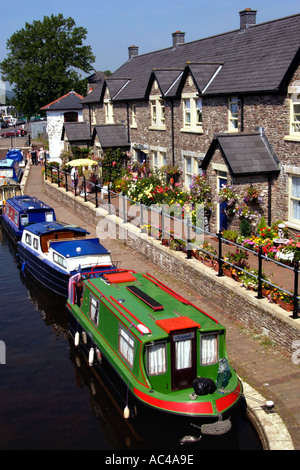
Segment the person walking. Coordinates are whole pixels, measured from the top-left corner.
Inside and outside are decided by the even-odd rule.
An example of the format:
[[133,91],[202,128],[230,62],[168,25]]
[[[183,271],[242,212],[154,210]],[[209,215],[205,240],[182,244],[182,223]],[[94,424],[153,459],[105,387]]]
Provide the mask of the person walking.
[[78,171],[77,167],[73,167],[71,171],[71,177],[72,185],[74,189],[75,195],[76,195],[78,183]]

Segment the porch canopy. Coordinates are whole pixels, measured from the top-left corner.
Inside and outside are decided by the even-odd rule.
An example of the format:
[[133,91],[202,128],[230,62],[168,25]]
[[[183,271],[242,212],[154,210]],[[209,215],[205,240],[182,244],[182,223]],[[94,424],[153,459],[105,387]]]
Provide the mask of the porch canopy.
[[96,145],[94,144],[97,137],[99,142],[102,148],[114,148],[118,147],[123,148],[130,148],[130,143],[128,142],[128,138],[125,127],[124,125],[114,124],[105,124],[103,125],[95,125],[92,136],[92,145]]
[[244,133],[232,134],[217,134],[214,138],[201,164],[201,169],[206,170],[216,150],[219,149],[226,164],[232,176],[237,176],[260,175],[269,176],[278,174],[280,170],[276,156],[273,153],[264,135],[259,132],[248,134]]

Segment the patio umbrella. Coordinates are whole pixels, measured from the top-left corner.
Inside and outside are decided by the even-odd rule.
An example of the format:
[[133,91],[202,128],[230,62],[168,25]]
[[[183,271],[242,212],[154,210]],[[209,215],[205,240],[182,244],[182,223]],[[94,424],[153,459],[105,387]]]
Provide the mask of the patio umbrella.
[[97,162],[93,160],[86,158],[87,159],[82,158],[80,159],[76,159],[71,161],[67,163],[67,165],[72,166],[81,166],[88,165],[86,166],[93,165],[97,165]]

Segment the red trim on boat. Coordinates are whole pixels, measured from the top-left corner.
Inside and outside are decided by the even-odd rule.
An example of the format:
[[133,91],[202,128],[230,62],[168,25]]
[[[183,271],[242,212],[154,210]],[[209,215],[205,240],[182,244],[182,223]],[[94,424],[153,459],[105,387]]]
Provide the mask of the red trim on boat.
[[182,330],[190,328],[201,328],[200,324],[197,323],[188,317],[184,316],[182,317],[177,317],[158,320],[157,319],[155,323],[161,328],[168,333],[172,332],[170,331]]
[[158,399],[150,395],[145,393],[135,388],[133,390],[136,396],[140,399],[148,404],[166,411],[187,414],[208,415],[213,414],[213,408],[211,402],[198,402],[194,401],[186,402],[176,402]]
[[129,272],[123,272],[119,273],[105,274],[103,277],[112,283],[123,283],[132,282],[136,281],[136,277],[135,277]]
[[236,388],[233,392],[222,397],[216,400],[216,405],[218,412],[222,412],[223,411],[232,405],[239,398],[240,394],[241,386],[239,381],[237,388],[236,386]]

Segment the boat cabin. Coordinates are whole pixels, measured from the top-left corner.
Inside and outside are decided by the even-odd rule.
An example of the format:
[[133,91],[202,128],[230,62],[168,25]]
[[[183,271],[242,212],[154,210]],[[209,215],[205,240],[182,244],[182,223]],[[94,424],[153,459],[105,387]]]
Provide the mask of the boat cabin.
[[[166,286],[150,274],[143,274],[120,270],[113,273],[105,274],[96,279],[85,280],[81,303],[78,307],[69,298],[67,306],[74,319],[93,339],[94,345],[108,360],[137,398],[151,406],[166,411],[181,414],[217,415],[233,405],[239,398],[238,393],[230,393],[234,390],[240,390],[239,382],[232,368],[228,365],[226,378],[220,376],[220,364],[227,359],[225,340],[225,328],[213,318]],[[224,394],[220,393],[221,388],[229,391],[224,401]],[[198,392],[202,386],[205,392]]]
[[88,232],[83,228],[73,225],[65,225],[54,221],[50,223],[39,223],[31,225],[24,230],[21,242],[22,248],[32,251],[36,256],[40,255],[40,260],[46,257],[48,262],[53,264],[67,273],[71,273],[78,270],[79,265],[81,272],[88,268],[90,271],[91,266],[111,266],[112,264],[110,252],[104,246],[100,244],[98,238],[86,238]]
[[22,171],[21,169],[18,161],[14,159],[3,159],[5,160],[0,160],[0,178],[11,178],[16,181],[20,182],[22,178]]
[[0,178],[0,211],[2,212],[4,209],[4,207],[6,200],[16,196],[19,196],[23,194],[22,188],[20,184],[11,178],[5,178]]
[[2,220],[4,224],[17,239],[21,238],[24,228],[32,224],[40,222],[50,222],[55,221],[56,218],[54,209],[43,202],[36,198],[25,195],[19,195],[14,197],[7,199],[5,203],[5,209],[2,215]]

